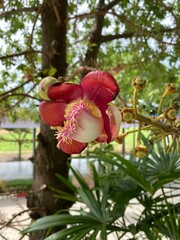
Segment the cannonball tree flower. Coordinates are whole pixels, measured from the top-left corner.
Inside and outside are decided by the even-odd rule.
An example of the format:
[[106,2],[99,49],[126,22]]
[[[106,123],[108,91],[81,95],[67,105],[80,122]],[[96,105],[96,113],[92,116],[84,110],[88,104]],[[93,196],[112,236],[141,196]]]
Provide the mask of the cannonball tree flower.
[[117,107],[109,104],[113,100],[114,100],[119,92],[119,88],[113,76],[106,72],[102,71],[94,71],[89,73],[82,79],[80,84],[68,83],[58,83],[53,79],[51,85],[49,81],[47,81],[48,87],[44,86],[47,84],[43,80],[40,84],[39,91],[44,91],[46,92],[40,95],[44,97],[45,101],[41,102],[39,109],[42,120],[47,124],[57,130],[56,136],[58,141],[57,147],[68,154],[79,153],[85,149],[88,143],[92,141],[105,142],[109,143],[117,138],[121,121],[121,114]]

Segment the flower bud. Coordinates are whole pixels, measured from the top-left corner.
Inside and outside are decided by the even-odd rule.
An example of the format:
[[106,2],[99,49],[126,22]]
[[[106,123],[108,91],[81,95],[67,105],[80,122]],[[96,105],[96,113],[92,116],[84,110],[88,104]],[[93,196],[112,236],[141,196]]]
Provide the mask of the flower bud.
[[170,107],[166,109],[164,113],[164,118],[165,118],[170,121],[175,121],[176,120],[177,112],[175,108],[171,107]]
[[139,158],[143,158],[148,155],[149,151],[147,147],[141,144],[137,146],[136,146],[134,150],[134,155]]
[[146,80],[144,80],[144,79],[140,77],[135,77],[137,78],[134,78],[132,82],[132,86],[138,90],[140,90],[144,89],[144,88],[146,84]]
[[121,111],[123,121],[129,123],[131,123],[134,117],[134,112],[133,108],[123,108]]
[[169,83],[166,87],[165,91],[163,95],[163,97],[165,97],[171,94],[176,93],[176,88],[175,84],[171,83]]
[[118,144],[122,144],[124,140],[124,139],[127,135],[127,133],[121,133],[123,134],[119,134],[116,140],[116,141]]
[[47,77],[43,79],[42,79],[39,85],[39,89],[37,90],[39,90],[39,94],[41,97],[42,98],[45,100],[50,100],[48,96],[47,97],[48,88],[49,86],[55,83],[58,83],[59,82],[56,78],[52,77]]

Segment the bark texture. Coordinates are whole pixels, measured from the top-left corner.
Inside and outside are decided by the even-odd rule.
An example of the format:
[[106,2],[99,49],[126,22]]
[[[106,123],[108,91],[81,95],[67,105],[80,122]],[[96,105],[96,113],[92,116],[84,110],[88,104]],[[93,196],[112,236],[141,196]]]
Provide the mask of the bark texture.
[[[67,201],[54,198],[53,193],[48,186],[68,191],[64,185],[57,178],[54,174],[58,173],[67,178],[68,178],[68,168],[67,164],[69,156],[56,148],[57,142],[54,136],[54,131],[42,121],[40,121],[40,132],[38,136],[38,145],[35,156],[34,163],[34,181],[32,193],[28,198],[28,207],[33,209],[31,213],[32,219],[37,219],[44,216],[52,214],[61,209],[67,208],[71,205]],[[43,2],[42,11],[42,48],[43,52],[50,52],[50,56],[44,55],[42,57],[42,69],[44,70],[50,68],[51,66],[57,69],[56,77],[65,75],[66,71],[66,30],[67,0],[61,0],[51,1],[47,0]],[[47,231],[37,231],[30,234],[30,240],[44,240]]]

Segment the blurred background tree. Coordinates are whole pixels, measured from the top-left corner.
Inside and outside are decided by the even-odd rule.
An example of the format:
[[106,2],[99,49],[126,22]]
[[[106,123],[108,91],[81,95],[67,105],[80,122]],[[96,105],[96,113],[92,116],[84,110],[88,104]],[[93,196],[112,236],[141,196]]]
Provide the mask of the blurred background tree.
[[[18,118],[39,120],[38,111],[39,97],[37,93],[37,86],[40,80],[48,75],[56,77],[63,76],[66,80],[76,82],[89,71],[99,69],[108,71],[115,77],[119,84],[121,91],[121,98],[127,100],[131,98],[131,90],[130,85],[133,77],[139,75],[148,80],[148,91],[142,93],[144,100],[143,105],[149,110],[156,107],[156,104],[164,90],[164,85],[169,82],[180,84],[180,79],[178,75],[180,63],[178,59],[180,55],[179,28],[179,9],[178,0],[156,0],[152,1],[144,0],[90,0],[86,1],[82,0],[75,1],[71,0],[25,0],[21,1],[15,0],[3,0],[0,5],[0,19],[1,23],[0,36],[1,63],[0,101],[0,118],[7,117],[14,121]],[[42,209],[33,211],[31,215],[33,219],[56,212],[61,204],[63,209],[69,202],[55,199],[51,190],[43,186],[47,185],[56,186],[59,182],[54,174],[57,172],[67,178],[68,174],[68,156],[56,148],[56,141],[51,130],[40,119],[40,132],[38,136],[39,142],[34,160],[35,174],[33,189],[34,194],[29,197],[28,206]],[[31,239],[43,239],[44,233],[42,232],[31,234]],[[67,189],[62,183],[62,189]]]

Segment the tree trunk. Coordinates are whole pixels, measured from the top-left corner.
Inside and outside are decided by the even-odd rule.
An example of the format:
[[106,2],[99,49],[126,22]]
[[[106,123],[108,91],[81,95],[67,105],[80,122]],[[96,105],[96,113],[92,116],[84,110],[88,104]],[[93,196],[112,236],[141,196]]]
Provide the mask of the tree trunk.
[[[61,209],[67,208],[71,205],[67,201],[54,198],[53,193],[48,187],[49,186],[63,190],[68,191],[64,185],[57,178],[54,174],[58,173],[67,178],[68,178],[68,168],[67,164],[69,156],[56,148],[57,142],[54,136],[54,133],[41,119],[40,124],[40,132],[38,136],[38,148],[37,146],[34,162],[34,168],[35,172],[34,174],[33,193],[28,198],[28,207],[34,209],[31,213],[32,220],[48,215],[52,214]],[[67,8],[67,0],[59,0],[53,1],[45,0],[42,7],[42,51],[52,53],[48,56],[43,54],[42,59],[42,66],[43,70],[50,68],[51,66],[57,69],[55,77],[62,76],[66,74],[66,28]],[[43,240],[45,237],[46,231],[37,231],[30,234],[30,240]],[[54,1],[55,5],[51,5]]]
[[[95,67],[97,64],[97,59],[101,42],[102,32],[104,21],[104,14],[97,14],[94,20],[94,26],[90,34],[88,46],[82,65],[84,65],[90,67]],[[99,0],[99,2],[97,6],[97,12],[103,12],[104,10],[105,5],[104,0]],[[88,71],[85,69],[82,73],[81,77],[83,77],[90,71]]]

